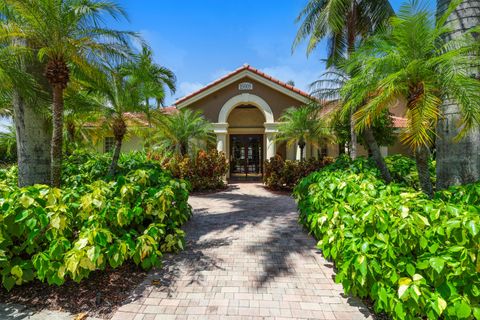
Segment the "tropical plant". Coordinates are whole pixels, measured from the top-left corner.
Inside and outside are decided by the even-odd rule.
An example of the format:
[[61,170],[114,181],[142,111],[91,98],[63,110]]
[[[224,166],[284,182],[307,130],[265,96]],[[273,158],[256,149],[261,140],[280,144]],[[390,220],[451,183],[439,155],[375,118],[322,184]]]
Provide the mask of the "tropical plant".
[[[351,53],[355,51],[358,40],[364,38],[377,30],[393,14],[393,10],[388,0],[373,1],[369,0],[310,0],[298,16],[297,21],[302,21],[293,44],[293,48],[297,47],[302,41],[308,37],[307,54],[310,54],[316,47],[322,39],[328,38],[328,53],[327,66],[331,67],[336,65],[338,61],[347,58]],[[350,147],[350,156],[355,160],[356,152],[357,136],[351,118]]]
[[[346,110],[356,110],[355,119],[357,128],[361,130],[370,127],[379,114],[400,98],[406,101],[407,128],[401,132],[400,137],[414,151],[422,190],[430,196],[434,195],[428,167],[429,149],[433,143],[435,135],[435,128],[439,119],[442,102],[447,98],[457,102],[461,110],[462,118],[458,125],[462,128],[459,138],[480,122],[480,82],[468,74],[473,52],[468,38],[453,41],[441,37],[450,30],[444,22],[460,0],[457,0],[435,24],[435,17],[420,4],[414,3],[402,6],[397,17],[391,18],[390,27],[386,31],[372,37],[363,46],[352,60],[350,68],[360,69],[344,88],[344,92],[349,92],[349,98],[346,104]],[[412,29],[416,36],[412,38]]]
[[187,109],[182,109],[170,114],[165,114],[162,112],[157,113],[154,120],[156,124],[154,128],[155,132],[152,136],[153,148],[162,150],[165,152],[173,152],[179,155],[184,156],[195,151],[195,148],[199,149],[206,146],[204,144],[210,144],[214,139],[213,129],[211,123],[205,119],[200,111],[194,111]]
[[173,178],[156,163],[146,161],[144,157],[134,154],[125,156],[120,164],[120,174],[111,181],[107,176],[110,161],[103,161],[106,156],[77,153],[65,161],[64,185],[62,189],[39,185],[22,188],[16,187],[10,172],[0,172],[0,202],[2,209],[0,213],[2,241],[0,241],[0,267],[1,283],[7,290],[36,279],[60,286],[69,279],[79,282],[90,275],[93,271],[119,267],[127,261],[132,261],[146,270],[159,265],[163,253],[181,250],[184,246],[184,232],[179,228],[190,218],[191,212],[188,202],[188,183]]
[[131,79],[136,85],[145,103],[146,112],[148,112],[150,108],[150,99],[155,99],[157,104],[157,109],[159,109],[163,106],[165,97],[166,96],[165,87],[169,89],[172,94],[176,92],[176,78],[174,73],[169,69],[159,65],[153,61],[153,53],[151,49],[143,45],[141,52],[135,61],[126,64],[124,67],[127,73],[131,75]]
[[190,156],[189,155],[182,157],[178,155],[171,157],[166,161],[165,161],[163,166],[165,169],[170,171],[175,178],[183,179],[189,182],[192,191],[209,191],[227,188],[224,180],[229,168],[227,160],[224,153],[219,152],[215,149],[212,149],[208,151],[200,150],[194,155]]
[[[322,75],[321,79],[312,83],[312,94],[318,98],[325,101],[329,101],[324,108],[332,108],[332,104],[334,110],[330,112],[332,128],[337,134],[340,141],[352,140],[352,133],[355,128],[352,125],[350,114],[347,118],[342,111],[351,93],[344,89],[346,83],[354,76],[358,69],[349,70],[346,66],[347,60],[342,59],[337,62],[337,66],[326,72]],[[365,146],[371,153],[373,158],[382,174],[383,179],[388,183],[391,181],[391,176],[381,153],[379,145],[389,145],[394,141],[393,124],[387,109],[380,118],[379,116],[374,126],[365,128],[359,133],[360,137],[359,142]]]
[[266,187],[272,190],[284,190],[291,191],[298,184],[299,180],[307,176],[311,173],[321,169],[332,162],[332,158],[326,157],[319,159],[311,158],[305,161],[285,160],[278,155],[264,162],[265,171],[263,181]]
[[[450,185],[471,183],[480,180],[480,128],[474,129],[465,134],[463,138],[459,140],[455,140],[456,135],[462,129],[451,125],[458,122],[459,108],[455,101],[444,100],[441,110],[441,118],[445,120],[439,122],[437,127],[436,146],[437,172],[437,189],[448,188]],[[451,28],[451,32],[443,34],[443,37],[453,39],[462,37],[466,32],[471,32],[473,27],[477,29],[477,42],[480,23],[480,15],[477,8],[480,7],[480,0],[465,0],[459,4],[444,23]],[[442,17],[449,6],[452,0],[437,0],[437,17]],[[478,63],[474,62],[467,73],[480,79],[480,71],[478,67]]]
[[115,175],[123,141],[127,133],[127,118],[131,112],[138,112],[142,113],[144,109],[142,105],[141,96],[136,83],[130,81],[131,74],[127,74],[125,68],[121,66],[105,68],[105,72],[99,73],[87,80],[85,84],[94,95],[95,93],[96,105],[101,106],[96,113],[99,130],[112,132],[115,140],[115,145],[109,172],[110,175]]
[[[478,245],[480,238],[480,217],[478,210],[480,195],[480,185],[476,184],[460,187],[437,193],[435,199],[428,199],[426,195],[404,184],[392,183],[387,185],[380,179],[379,173],[367,160],[359,159],[354,162],[341,157],[336,163],[301,180],[294,192],[300,213],[299,220],[319,241],[318,247],[326,258],[333,260],[338,271],[335,278],[336,282],[341,283],[347,293],[372,300],[375,312],[385,312],[393,319],[409,320],[418,319],[480,319],[480,287]],[[392,161],[402,160],[400,166],[395,164],[392,169],[404,166],[406,160],[399,157]],[[398,175],[411,170],[401,170]],[[396,177],[398,172],[392,170]]]
[[275,140],[279,142],[286,142],[289,146],[298,144],[300,150],[300,161],[305,159],[304,150],[307,143],[317,147],[334,141],[335,137],[331,134],[329,126],[326,120],[319,116],[319,112],[320,108],[315,104],[304,105],[299,107],[291,107],[285,110],[279,120],[280,122],[277,128],[278,130]]
[[10,162],[16,158],[17,149],[16,142],[15,126],[11,124],[3,126],[4,127],[0,126],[0,162],[4,161],[5,162]]
[[113,30],[106,28],[105,15],[118,20],[127,16],[121,7],[112,1],[82,0],[5,0],[2,8],[4,12],[8,11],[8,18],[0,29],[0,39],[10,41],[10,45],[22,43],[35,54],[39,61],[45,64],[44,75],[50,85],[52,93],[52,122],[53,128],[51,144],[51,184],[58,187],[61,182],[61,170],[63,135],[64,90],[66,89],[73,72],[80,71],[88,73],[93,68],[97,67],[102,60],[123,58],[131,54],[128,39],[132,33]]
[[[51,135],[49,128],[48,111],[48,95],[44,90],[43,83],[37,81],[40,76],[39,65],[21,57],[29,57],[28,51],[20,46],[7,45],[11,42],[0,37],[0,114],[14,119],[15,124],[18,148],[17,160],[18,164],[18,185],[23,186],[37,184],[47,184],[50,180],[50,154],[49,150]],[[4,6],[5,2],[0,2],[0,25],[4,26],[10,20]]]

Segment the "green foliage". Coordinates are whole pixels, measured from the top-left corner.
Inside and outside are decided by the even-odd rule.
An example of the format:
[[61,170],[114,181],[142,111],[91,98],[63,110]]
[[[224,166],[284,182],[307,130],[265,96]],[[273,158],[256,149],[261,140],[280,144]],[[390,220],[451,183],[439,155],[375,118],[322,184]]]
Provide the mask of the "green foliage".
[[[396,181],[407,185],[416,189],[420,189],[420,185],[418,176],[418,172],[416,168],[416,163],[414,159],[405,156],[399,155],[393,155],[385,158],[385,161],[392,175],[392,178]],[[430,176],[432,177],[433,183],[435,183],[436,177],[436,165],[435,161],[430,161],[429,166]]]
[[176,156],[165,162],[164,168],[171,171],[174,177],[186,180],[190,182],[193,191],[205,191],[223,189],[226,187],[224,180],[224,178],[228,171],[228,165],[224,154],[218,152],[215,148],[207,152],[200,149],[195,158]]
[[308,160],[302,161],[283,160],[280,156],[277,155],[269,160],[265,161],[265,168],[264,183],[269,189],[276,190],[292,190],[301,178],[305,177],[311,173],[320,169],[332,162],[332,158],[326,158],[322,160],[318,160],[314,158]]
[[[7,290],[37,278],[50,284],[62,285],[68,277],[78,282],[87,277],[92,271],[118,267],[129,259],[146,269],[159,265],[163,253],[184,249],[184,233],[179,227],[189,219],[191,210],[188,204],[188,188],[186,182],[175,179],[158,164],[146,161],[141,154],[126,155],[120,162],[120,174],[110,180],[103,179],[108,169],[109,160],[103,155],[96,156],[80,153],[69,158],[65,166],[64,189],[57,189],[42,185],[18,188],[8,179],[0,184],[0,270],[2,284]],[[8,172],[0,172],[0,176],[13,175],[14,168]]]
[[[480,317],[480,255],[479,251],[480,233],[480,184],[453,188],[436,194],[434,199],[429,199],[422,193],[403,184],[393,183],[386,185],[379,177],[378,171],[364,158],[354,162],[341,157],[336,163],[301,180],[294,192],[300,212],[300,222],[319,240],[318,246],[326,257],[334,261],[338,270],[336,281],[342,284],[346,292],[373,300],[376,312],[386,312],[395,319],[471,319]],[[411,171],[414,164],[398,157],[388,161],[395,177]]]
[[319,113],[322,109],[315,103],[310,104],[297,107],[291,107],[285,110],[280,119],[280,123],[277,128],[278,130],[275,140],[279,142],[285,142],[289,145],[294,145],[298,144],[301,152],[300,157],[303,161],[304,157],[304,149],[307,143],[316,146],[324,145],[335,141],[335,136],[331,133],[329,125],[326,120],[321,117]]

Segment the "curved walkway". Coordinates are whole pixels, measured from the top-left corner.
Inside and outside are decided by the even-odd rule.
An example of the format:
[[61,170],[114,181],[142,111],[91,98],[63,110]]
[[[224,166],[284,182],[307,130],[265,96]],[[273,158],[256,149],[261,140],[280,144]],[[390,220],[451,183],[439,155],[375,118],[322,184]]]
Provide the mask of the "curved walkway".
[[114,319],[130,320],[175,319],[358,319],[372,318],[360,300],[344,296],[341,285],[335,284],[333,278],[334,272],[331,264],[324,259],[319,251],[315,249],[315,240],[305,232],[297,222],[296,204],[290,196],[270,193],[258,184],[238,184],[221,193],[191,196],[190,202],[194,210],[193,218],[185,227],[187,234],[187,247],[184,252],[166,257],[162,269],[150,273],[149,278],[136,291],[136,295],[114,315]]

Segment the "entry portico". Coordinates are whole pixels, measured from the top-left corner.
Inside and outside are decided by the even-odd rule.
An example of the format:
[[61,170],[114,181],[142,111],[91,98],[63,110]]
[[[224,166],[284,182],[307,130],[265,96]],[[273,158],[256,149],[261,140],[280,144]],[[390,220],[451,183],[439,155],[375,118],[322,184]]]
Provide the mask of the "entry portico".
[[[278,120],[285,109],[291,107],[298,107],[311,101],[311,97],[306,93],[290,85],[273,78],[247,64],[240,68],[197,91],[179,100],[175,104],[178,109],[187,108],[202,111],[206,118],[213,123],[215,133],[217,137],[217,149],[225,153],[230,163],[230,176],[237,175],[261,175],[263,171],[263,160],[269,159],[277,154],[281,155],[284,159],[294,159],[298,156],[295,145],[289,148],[284,144],[276,143],[274,139],[277,130]],[[315,154],[313,148],[308,147],[307,156]]]

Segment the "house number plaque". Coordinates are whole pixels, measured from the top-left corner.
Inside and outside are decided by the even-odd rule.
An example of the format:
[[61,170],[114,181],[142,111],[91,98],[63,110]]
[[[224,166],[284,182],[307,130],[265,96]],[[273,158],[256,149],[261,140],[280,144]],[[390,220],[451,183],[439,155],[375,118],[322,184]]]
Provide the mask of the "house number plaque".
[[253,84],[249,82],[242,82],[241,84],[240,82],[238,89],[241,90],[253,90]]

